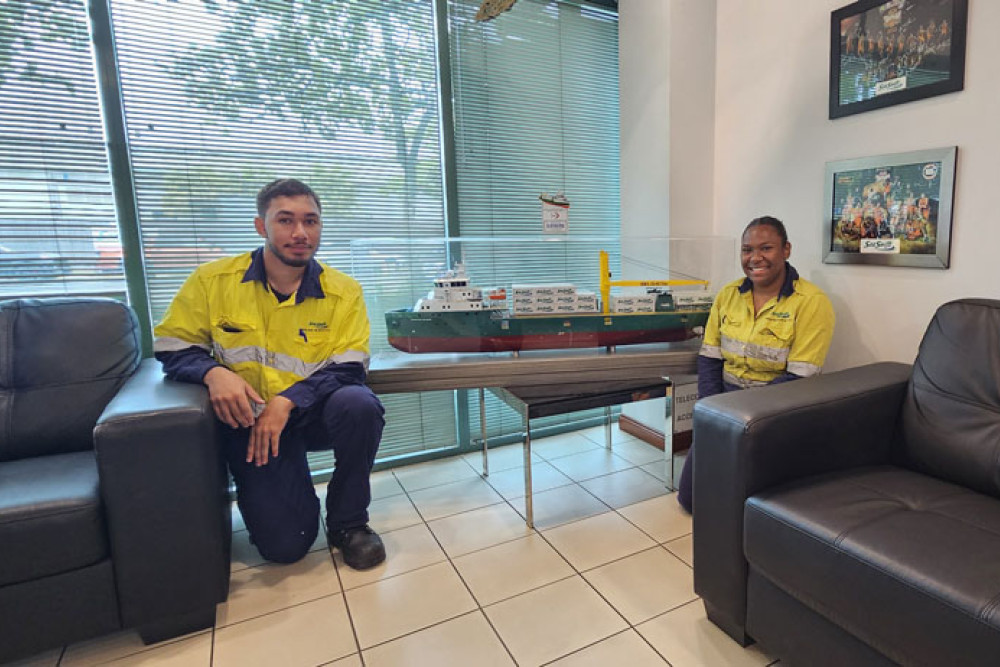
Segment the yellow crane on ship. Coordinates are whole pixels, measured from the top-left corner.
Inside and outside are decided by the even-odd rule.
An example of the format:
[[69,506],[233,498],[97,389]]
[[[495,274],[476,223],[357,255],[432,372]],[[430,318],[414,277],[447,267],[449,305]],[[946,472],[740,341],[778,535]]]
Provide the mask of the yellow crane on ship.
[[602,314],[610,315],[610,295],[611,287],[648,287],[693,286],[700,285],[708,287],[709,281],[692,279],[674,280],[628,280],[610,281],[611,276],[609,260],[609,256],[606,251],[600,250],[600,286],[602,305]]

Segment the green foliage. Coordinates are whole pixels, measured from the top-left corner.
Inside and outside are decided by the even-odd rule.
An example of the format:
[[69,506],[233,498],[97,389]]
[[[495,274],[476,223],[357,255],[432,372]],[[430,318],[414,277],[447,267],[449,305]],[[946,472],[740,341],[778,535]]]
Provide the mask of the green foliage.
[[367,132],[380,131],[391,134],[405,126],[409,140],[422,139],[427,130],[420,123],[435,107],[435,90],[408,72],[434,59],[433,42],[386,11],[386,6],[408,4],[397,2],[373,3],[361,0],[315,1],[202,0],[206,8],[224,22],[213,43],[195,47],[174,65],[175,74],[186,81],[187,92],[197,104],[233,119],[249,112],[264,113],[280,119],[299,119],[304,126],[332,140],[339,128],[352,123]]
[[44,84],[62,85],[72,92],[74,88],[72,79],[62,75],[52,62],[51,54],[67,50],[87,50],[89,40],[85,13],[82,6],[82,0],[31,0],[0,3],[0,87],[13,80],[21,80]]
[[[406,204],[412,207],[418,187],[418,160],[421,147],[435,129],[437,103],[434,77],[425,73],[434,71],[433,8],[428,0],[339,0],[332,2],[313,0],[202,0],[205,9],[222,24],[212,43],[195,45],[171,67],[173,74],[185,82],[185,91],[193,103],[230,120],[259,116],[298,121],[305,131],[333,141],[347,127],[378,135],[392,143],[396,162],[402,167]],[[415,9],[428,21],[424,27],[410,25],[403,17]]]

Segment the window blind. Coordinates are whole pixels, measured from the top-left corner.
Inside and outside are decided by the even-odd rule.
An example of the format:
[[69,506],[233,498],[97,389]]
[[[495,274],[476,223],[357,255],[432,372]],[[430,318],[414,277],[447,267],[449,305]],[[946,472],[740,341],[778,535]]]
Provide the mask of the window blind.
[[[444,236],[434,15],[431,0],[309,2],[281,0],[111,0],[112,16],[153,319],[158,322],[182,281],[199,263],[253,249],[262,244],[253,227],[256,191],[275,177],[294,177],[309,183],[323,202],[324,231],[318,260],[352,274],[351,239],[385,235],[402,239]],[[380,457],[454,444],[456,429],[452,394],[386,395],[387,421]],[[386,264],[363,278],[367,301],[410,287],[408,274]],[[384,320],[372,312],[372,353],[386,349]]]
[[[619,182],[618,47],[617,13],[585,4],[538,0],[520,0],[513,9],[486,23],[474,22],[479,0],[450,0],[449,11],[459,224],[463,236],[517,238],[508,243],[472,246],[463,257],[477,284],[493,284],[570,282],[580,289],[598,290],[598,251],[604,249],[617,258],[620,226]],[[552,244],[540,242],[542,229],[539,193],[563,191],[569,200],[569,236],[580,242]],[[487,400],[487,422],[490,435],[520,428],[520,418],[491,396]],[[471,420],[474,434],[478,432],[479,405],[473,405]]]
[[113,199],[85,6],[84,2],[38,2],[11,0],[0,2],[0,298],[41,295],[108,295],[122,298],[125,289]]

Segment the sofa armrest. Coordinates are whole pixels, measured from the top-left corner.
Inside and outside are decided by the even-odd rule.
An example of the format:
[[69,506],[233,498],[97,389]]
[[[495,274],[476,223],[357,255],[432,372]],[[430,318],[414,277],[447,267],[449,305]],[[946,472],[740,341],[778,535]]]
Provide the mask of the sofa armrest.
[[230,563],[231,517],[228,498],[228,477],[217,435],[218,426],[204,386],[165,381],[159,362],[146,359],[107,406],[94,431],[102,497],[105,508],[123,627],[157,626],[176,618],[204,617],[228,595]]
[[709,618],[744,646],[749,640],[745,633],[747,564],[743,552],[744,505],[747,498],[762,490],[803,476],[888,461],[912,366],[888,362],[863,366],[825,375],[757,389],[714,396],[698,402],[693,413],[695,442],[693,539],[695,591],[704,599]]

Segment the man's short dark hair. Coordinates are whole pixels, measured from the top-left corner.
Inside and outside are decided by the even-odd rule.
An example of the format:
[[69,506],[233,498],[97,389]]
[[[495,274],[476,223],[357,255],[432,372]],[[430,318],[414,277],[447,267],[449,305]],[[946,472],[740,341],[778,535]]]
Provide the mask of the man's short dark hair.
[[312,197],[320,211],[322,210],[321,202],[313,190],[306,184],[296,179],[284,178],[275,180],[262,187],[256,197],[256,205],[259,218],[264,217],[272,200],[277,197],[291,197],[305,195]]

